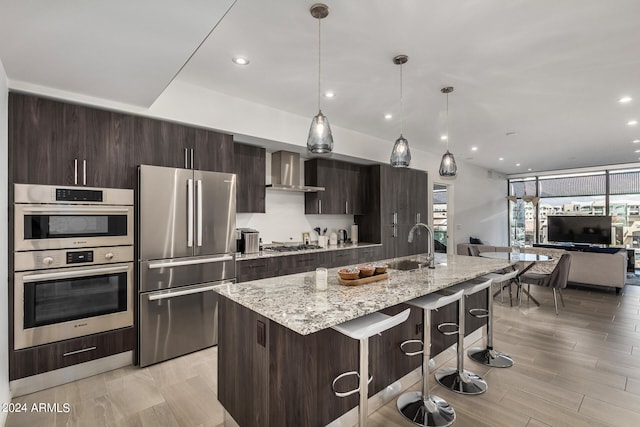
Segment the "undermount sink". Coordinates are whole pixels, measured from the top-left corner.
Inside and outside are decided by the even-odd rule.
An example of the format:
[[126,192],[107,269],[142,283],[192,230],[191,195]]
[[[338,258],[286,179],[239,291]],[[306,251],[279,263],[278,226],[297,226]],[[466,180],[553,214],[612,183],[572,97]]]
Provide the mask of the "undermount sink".
[[392,269],[406,271],[414,270],[422,268],[425,266],[425,262],[420,262],[416,260],[400,260],[387,263],[389,268]]

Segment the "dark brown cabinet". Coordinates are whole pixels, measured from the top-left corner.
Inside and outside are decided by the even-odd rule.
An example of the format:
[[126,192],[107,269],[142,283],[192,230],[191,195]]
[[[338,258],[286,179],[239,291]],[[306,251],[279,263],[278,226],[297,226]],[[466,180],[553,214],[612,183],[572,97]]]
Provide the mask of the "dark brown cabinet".
[[244,144],[234,143],[234,172],[237,176],[237,200],[236,211],[239,213],[265,213],[266,152],[264,148]]
[[135,164],[142,164],[180,168],[190,168],[202,170],[234,173],[233,136],[202,129],[194,128],[179,124],[143,117],[134,117]]
[[30,348],[21,350],[16,350],[10,353],[10,380],[26,377],[116,354],[134,350],[136,337],[135,328],[131,327],[107,332]]
[[365,215],[361,215],[354,217],[359,226],[360,240],[383,243],[382,257],[391,258],[426,252],[427,248],[426,230],[421,229],[415,233],[413,243],[408,243],[408,236],[411,228],[418,220],[426,224],[428,220],[428,177],[425,172],[411,169],[398,169],[385,165],[375,165],[368,168],[365,175],[367,182],[364,201],[367,205],[380,207],[371,210]]
[[104,187],[133,188],[135,181],[132,146],[133,116],[78,105],[64,103],[34,96],[10,93],[9,98],[9,145],[12,158],[10,176],[13,182],[23,183],[63,185],[80,185]]
[[365,167],[358,165],[339,161],[323,159],[313,159],[305,162],[305,185],[325,187],[325,191],[313,193],[305,193],[305,214],[340,214],[357,215],[363,213],[365,205],[363,201],[364,196],[362,175]]

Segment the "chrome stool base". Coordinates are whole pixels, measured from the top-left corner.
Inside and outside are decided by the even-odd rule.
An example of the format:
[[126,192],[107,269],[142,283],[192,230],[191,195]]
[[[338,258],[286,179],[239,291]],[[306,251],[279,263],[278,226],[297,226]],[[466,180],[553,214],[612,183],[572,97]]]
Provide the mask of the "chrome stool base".
[[489,366],[499,368],[505,368],[512,367],[514,363],[513,359],[509,356],[503,353],[487,348],[470,348],[467,353],[470,358],[479,363]]
[[487,383],[479,376],[466,370],[461,372],[454,368],[445,368],[436,372],[435,375],[436,380],[443,386],[455,392],[463,394],[480,394],[486,392],[487,388]]
[[422,392],[416,391],[402,394],[397,401],[397,406],[402,415],[410,421],[417,425],[427,427],[444,427],[452,425],[456,417],[454,410],[446,401],[434,395],[423,396]]

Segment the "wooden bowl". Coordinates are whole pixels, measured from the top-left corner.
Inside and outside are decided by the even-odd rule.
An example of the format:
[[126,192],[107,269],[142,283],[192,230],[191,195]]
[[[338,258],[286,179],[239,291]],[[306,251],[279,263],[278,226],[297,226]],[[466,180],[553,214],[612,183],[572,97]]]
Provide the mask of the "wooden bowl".
[[359,276],[362,277],[369,277],[373,275],[375,271],[375,267],[372,265],[363,265],[357,267],[360,271]]
[[375,269],[374,273],[377,274],[381,274],[385,273],[388,267],[388,265],[379,263],[373,265]]
[[338,275],[344,280],[353,280],[358,278],[360,274],[360,270],[356,268],[345,268],[338,271]]

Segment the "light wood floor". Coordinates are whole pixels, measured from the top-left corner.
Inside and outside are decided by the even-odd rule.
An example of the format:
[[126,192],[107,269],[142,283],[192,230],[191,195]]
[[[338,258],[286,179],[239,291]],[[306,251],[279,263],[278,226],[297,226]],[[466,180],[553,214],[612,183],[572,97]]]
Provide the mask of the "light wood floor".
[[[483,376],[490,386],[487,393],[476,396],[464,396],[451,392],[432,382],[431,392],[447,400],[457,412],[456,426],[482,427],[486,426],[527,427],[552,426],[640,426],[640,286],[627,286],[619,297],[611,290],[569,288],[564,291],[566,307],[561,309],[559,317],[554,314],[551,290],[532,287],[532,294],[542,302],[542,307],[524,303],[523,307],[495,304],[495,348],[511,355],[516,361],[515,366],[507,369],[488,368],[465,358],[465,368]],[[217,378],[217,350],[212,348],[143,369],[128,367],[14,399],[13,403],[70,403],[71,413],[9,413],[6,427],[71,426],[147,426],[214,427],[223,425],[223,409],[216,399]],[[397,414],[395,399],[370,416],[369,421],[371,426],[413,426]],[[453,358],[447,365],[454,366]],[[419,389],[420,383],[411,388]]]

